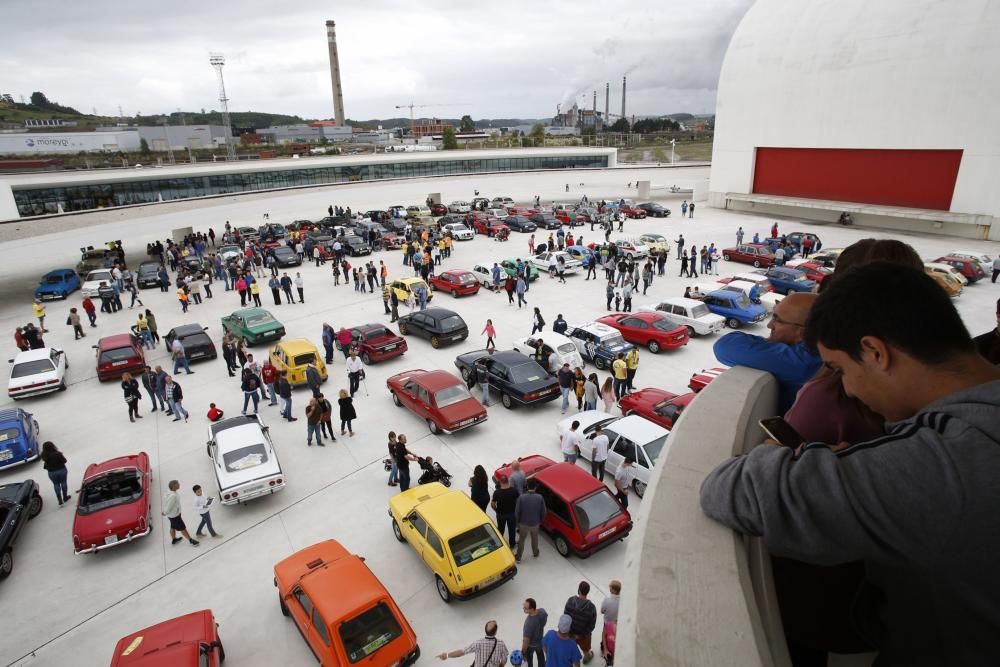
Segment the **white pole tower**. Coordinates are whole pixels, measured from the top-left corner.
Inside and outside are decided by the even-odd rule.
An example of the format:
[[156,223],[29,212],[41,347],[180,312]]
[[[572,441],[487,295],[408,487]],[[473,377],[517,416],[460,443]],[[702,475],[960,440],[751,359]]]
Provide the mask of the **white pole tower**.
[[225,57],[223,53],[214,52],[209,54],[209,62],[216,69],[219,86],[219,99],[221,106],[226,137],[227,160],[237,160],[236,149],[233,140],[231,122],[228,107],[228,100],[225,89],[223,74],[223,67],[225,63]]

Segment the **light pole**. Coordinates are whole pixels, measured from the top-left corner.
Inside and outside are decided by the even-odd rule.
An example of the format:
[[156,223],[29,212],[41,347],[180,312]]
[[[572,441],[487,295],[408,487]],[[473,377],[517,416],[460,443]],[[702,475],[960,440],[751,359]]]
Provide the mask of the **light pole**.
[[216,69],[219,86],[219,99],[222,109],[223,123],[226,134],[226,147],[228,160],[237,160],[235,146],[233,142],[231,122],[228,107],[228,98],[225,90],[223,74],[222,70],[225,63],[225,56],[221,53],[209,53],[209,63]]
[[671,165],[675,164],[674,163],[675,157],[675,153],[674,149],[675,147],[676,139],[672,138],[671,141]]

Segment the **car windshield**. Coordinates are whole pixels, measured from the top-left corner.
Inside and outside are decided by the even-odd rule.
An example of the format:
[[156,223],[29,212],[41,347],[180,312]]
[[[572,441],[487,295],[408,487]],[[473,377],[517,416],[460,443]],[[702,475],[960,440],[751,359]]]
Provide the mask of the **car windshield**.
[[612,334],[602,337],[601,341],[603,345],[613,348],[623,346],[625,345],[625,341],[621,334],[617,333],[616,334]]
[[710,311],[707,306],[703,304],[698,305],[693,307],[690,311],[690,318],[701,318],[710,315]]
[[139,500],[143,494],[139,470],[134,469],[112,471],[86,481],[80,491],[79,514],[84,515]]
[[449,540],[449,547],[456,563],[460,568],[501,548],[502,543],[492,525],[493,524],[484,524]]
[[112,274],[108,271],[96,271],[88,274],[87,281],[89,282],[98,281],[102,281],[110,283],[112,280]]
[[55,369],[51,359],[39,359],[31,361],[15,364],[11,371],[11,378],[18,378],[32,376],[37,374],[49,372]]
[[660,319],[653,322],[653,327],[658,330],[668,332],[672,331],[678,328],[677,324],[667,319]]
[[113,349],[102,351],[99,360],[99,364],[111,363],[130,360],[135,356],[134,350],[130,347],[120,347]]
[[343,643],[345,651],[351,663],[356,663],[371,655],[401,635],[402,629],[392,611],[384,602],[380,601],[373,607],[353,618],[343,622],[340,626],[339,633]]
[[808,277],[803,274],[801,274],[794,277],[794,282],[803,283],[809,281]]
[[576,352],[576,346],[572,343],[564,343],[559,345],[557,349],[560,354],[564,355],[568,355],[572,354]]
[[251,315],[246,318],[246,322],[248,326],[257,326],[276,322],[271,314],[265,312]]
[[546,373],[536,362],[519,364],[509,368],[510,374],[512,380],[514,384],[523,383],[527,383],[536,381],[546,377]]
[[238,472],[252,468],[263,464],[268,461],[267,449],[263,442],[239,448],[223,454],[223,462],[228,472]]
[[582,531],[585,532],[604,524],[623,513],[621,507],[609,491],[605,489],[584,499],[576,504],[574,508]]
[[665,435],[643,445],[643,449],[651,465],[655,464],[656,459],[660,454],[666,443],[668,435]]
[[297,355],[293,358],[292,366],[303,366],[307,365],[311,363],[316,363],[316,357],[315,353],[310,352]]
[[733,300],[733,304],[737,307],[742,308],[747,308],[751,306],[751,302],[745,292],[740,291]]
[[443,319],[440,324],[442,331],[449,331],[461,328],[464,324],[463,320],[457,315],[451,315]]
[[233,245],[227,245],[220,248],[220,253],[230,253],[228,252],[240,253],[242,252],[239,246]]
[[466,386],[462,384],[458,384],[435,392],[434,397],[434,401],[438,408],[444,408],[455,404],[472,397]]
[[64,280],[61,274],[54,275],[50,275],[46,276],[44,283],[46,284],[54,285],[64,283]]
[[475,282],[476,278],[472,273],[464,273],[457,276],[460,283],[466,284]]

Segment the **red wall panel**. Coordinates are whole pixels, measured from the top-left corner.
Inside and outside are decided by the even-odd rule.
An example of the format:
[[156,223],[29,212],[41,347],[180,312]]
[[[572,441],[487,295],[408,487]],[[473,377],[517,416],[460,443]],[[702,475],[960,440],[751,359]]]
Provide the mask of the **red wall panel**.
[[847,149],[758,147],[756,151],[753,193],[838,201],[942,210],[949,211],[963,150]]

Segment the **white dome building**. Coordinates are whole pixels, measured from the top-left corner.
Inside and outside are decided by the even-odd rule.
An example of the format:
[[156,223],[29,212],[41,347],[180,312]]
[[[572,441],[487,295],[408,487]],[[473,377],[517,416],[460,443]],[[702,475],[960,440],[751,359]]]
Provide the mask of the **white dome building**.
[[721,70],[709,197],[712,206],[820,220],[836,220],[842,211],[850,211],[856,223],[906,231],[935,232],[1000,241],[1000,39],[1000,2],[985,0],[892,0],[788,1],[758,0],[748,11],[733,36]]

